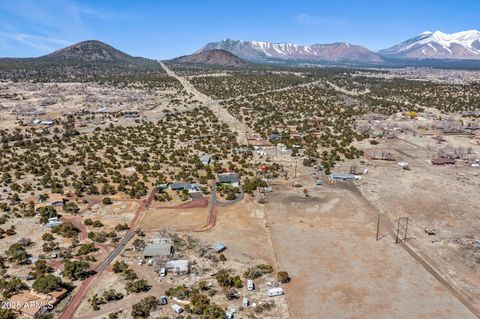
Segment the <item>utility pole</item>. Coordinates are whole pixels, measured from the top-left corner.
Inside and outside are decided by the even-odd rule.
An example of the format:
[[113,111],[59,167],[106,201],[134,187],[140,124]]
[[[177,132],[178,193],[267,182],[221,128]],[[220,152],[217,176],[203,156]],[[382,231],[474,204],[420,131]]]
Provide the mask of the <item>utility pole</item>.
[[380,214],[378,214],[377,219],[377,225],[376,234],[376,238],[377,242],[379,240],[379,236],[380,222]]
[[296,178],[297,168],[297,162],[295,159],[295,165],[294,174],[294,178]]
[[[407,240],[408,228],[408,224],[410,220],[409,217],[399,217],[397,221],[397,226],[396,243],[403,241],[403,242]],[[404,230],[403,239],[400,239],[400,230]]]

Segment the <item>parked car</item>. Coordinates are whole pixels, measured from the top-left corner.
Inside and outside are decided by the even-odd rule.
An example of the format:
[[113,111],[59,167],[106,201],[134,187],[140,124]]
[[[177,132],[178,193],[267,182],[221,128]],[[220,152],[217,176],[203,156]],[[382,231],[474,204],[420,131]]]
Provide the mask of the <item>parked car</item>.
[[247,279],[247,288],[249,291],[253,291],[255,288],[253,280],[249,279],[248,281]]
[[162,295],[161,297],[160,295],[159,301],[160,305],[164,305],[168,304],[168,299],[167,297]]
[[160,277],[165,277],[167,273],[166,269],[165,267],[161,267],[160,270]]

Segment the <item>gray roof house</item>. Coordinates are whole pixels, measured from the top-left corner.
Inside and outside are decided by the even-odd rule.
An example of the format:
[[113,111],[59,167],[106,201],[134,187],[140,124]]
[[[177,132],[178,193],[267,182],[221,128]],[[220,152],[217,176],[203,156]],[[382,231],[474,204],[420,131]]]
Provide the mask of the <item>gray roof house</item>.
[[171,183],[167,186],[172,190],[187,190],[190,192],[192,192],[199,191],[198,186],[195,184],[188,183],[182,182],[175,182]]
[[274,133],[268,136],[268,138],[269,140],[274,141],[278,141],[282,139],[282,135],[280,134]]
[[219,174],[218,176],[220,185],[221,184],[231,184],[234,186],[238,186],[240,182],[240,181],[236,173],[226,173],[224,174]]
[[149,257],[168,256],[172,256],[174,251],[174,248],[172,244],[170,243],[159,242],[161,243],[156,243],[150,244],[145,247],[143,251],[144,257]]

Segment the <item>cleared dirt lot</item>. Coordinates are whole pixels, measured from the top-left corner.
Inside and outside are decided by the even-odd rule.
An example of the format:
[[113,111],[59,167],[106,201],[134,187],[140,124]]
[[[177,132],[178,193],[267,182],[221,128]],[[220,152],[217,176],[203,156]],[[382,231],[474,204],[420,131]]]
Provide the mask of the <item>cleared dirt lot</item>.
[[[360,184],[360,188],[365,197],[392,220],[402,216],[407,216],[412,219],[409,228],[409,245],[426,256],[434,267],[440,271],[475,308],[480,309],[479,299],[480,293],[479,283],[480,279],[480,247],[476,241],[480,238],[478,227],[478,212],[480,208],[480,198],[478,191],[480,184],[480,171],[467,165],[460,161],[454,166],[435,167],[429,163],[429,159],[423,155],[427,152],[420,147],[411,149],[407,154],[414,157],[416,162],[423,165],[417,165],[410,171],[402,171],[395,163],[374,163],[369,167],[369,172]],[[427,235],[424,230],[428,228],[437,230],[436,235]],[[419,138],[413,142],[420,146],[425,144]],[[387,147],[391,147],[391,142],[386,140],[381,143]],[[465,137],[458,137],[459,140],[465,140]],[[411,161],[407,157],[401,159]]]
[[114,227],[116,225],[120,223],[129,223],[133,219],[135,211],[138,209],[139,205],[137,201],[133,200],[127,200],[123,201],[117,201],[110,205],[106,205],[99,203],[92,206],[83,216],[84,218],[99,219],[106,225]]
[[274,187],[274,192],[270,197],[266,212],[272,235],[273,244],[280,267],[287,270],[294,279],[287,287],[287,297],[292,318],[422,318],[426,317],[447,318],[475,318],[463,305],[450,295],[450,293],[388,235],[379,241],[375,241],[376,223],[376,213],[352,186],[339,184],[333,187],[323,186],[309,191],[311,198],[305,198],[301,189],[294,190],[280,186]]
[[196,233],[191,235],[206,241],[217,242],[223,242],[228,248],[224,253],[227,258],[245,261],[255,261],[269,264],[275,267],[275,258],[268,231],[265,227],[264,208],[258,204],[247,195],[243,201],[231,206],[218,208],[216,227],[207,232]]
[[175,208],[169,209],[153,208],[149,209],[141,223],[140,227],[142,230],[149,231],[165,228],[177,228],[181,229],[188,228],[197,228],[206,224],[208,219],[209,211],[209,207],[204,207],[200,208]]

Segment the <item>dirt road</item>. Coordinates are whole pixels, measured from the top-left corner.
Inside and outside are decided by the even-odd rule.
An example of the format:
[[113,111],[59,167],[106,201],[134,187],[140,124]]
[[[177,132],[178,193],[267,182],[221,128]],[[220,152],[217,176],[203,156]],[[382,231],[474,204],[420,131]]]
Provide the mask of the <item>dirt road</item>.
[[367,202],[355,189],[355,185],[340,183],[332,187],[324,186],[309,190],[310,197],[306,198],[301,191],[284,186],[274,186],[274,191],[269,197],[266,214],[280,268],[287,270],[293,279],[286,287],[288,303],[292,318],[424,318],[428,317],[443,318],[476,318],[476,314],[468,302],[451,287],[425,257],[413,250],[409,244],[396,244],[392,236],[392,224],[382,220],[382,232],[389,235],[380,241],[375,240],[376,221],[378,211]]
[[155,196],[157,189],[153,188],[147,198],[142,200],[139,207],[135,213],[135,215],[129,226],[130,228],[114,250],[102,261],[94,268],[95,274],[83,281],[75,294],[63,312],[59,319],[69,319],[73,318],[76,311],[85,297],[91,284],[95,281],[121,251],[125,248],[128,243],[134,236],[136,230],[144,214],[148,209]]
[[[450,293],[454,297],[473,313],[478,318],[480,318],[480,310],[475,307],[454,285],[450,283],[447,277],[434,267],[433,262],[427,255],[415,249],[407,242],[401,241],[399,244],[411,257],[445,287]],[[388,233],[392,239],[396,239],[396,224],[390,220],[387,216],[383,216],[380,220],[380,225],[381,229]],[[352,192],[371,210],[367,210],[372,214],[372,218],[382,213],[363,196],[358,188],[350,184]]]
[[164,68],[168,75],[173,77],[179,81],[187,92],[192,94],[196,99],[202,102],[212,110],[219,120],[225,123],[229,126],[232,131],[236,132],[237,136],[237,142],[241,145],[246,145],[247,141],[246,134],[252,132],[250,128],[244,123],[240,121],[229,113],[224,107],[220,105],[218,100],[215,100],[200,92],[184,77],[178,75],[173,71],[166,66],[163,62],[159,61],[160,65]]

